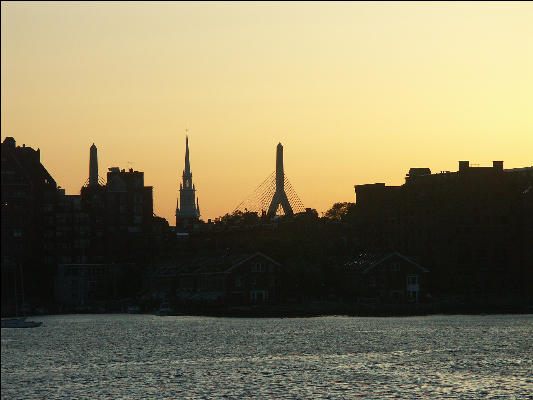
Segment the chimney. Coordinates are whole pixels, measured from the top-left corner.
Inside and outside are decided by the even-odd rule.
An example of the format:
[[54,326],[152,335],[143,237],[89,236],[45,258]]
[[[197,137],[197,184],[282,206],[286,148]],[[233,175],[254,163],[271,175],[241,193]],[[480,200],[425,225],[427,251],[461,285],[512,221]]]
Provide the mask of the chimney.
[[503,161],[493,161],[493,168],[494,170],[503,171]]
[[459,161],[459,172],[463,172],[469,169],[469,161]]

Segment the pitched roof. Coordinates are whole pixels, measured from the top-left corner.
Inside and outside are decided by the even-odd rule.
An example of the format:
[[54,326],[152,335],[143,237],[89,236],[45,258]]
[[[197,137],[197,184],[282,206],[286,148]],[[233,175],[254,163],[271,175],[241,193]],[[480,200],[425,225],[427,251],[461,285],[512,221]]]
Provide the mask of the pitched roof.
[[352,259],[346,262],[344,265],[345,270],[349,272],[361,272],[369,266],[373,264],[384,257],[384,253],[360,253]]
[[230,272],[231,271],[252,258],[258,256],[265,258],[274,264],[278,266],[282,265],[280,264],[271,258],[265,255],[265,254],[261,252],[257,252],[250,255],[243,258],[243,259],[236,263],[231,266],[226,272]]
[[243,254],[230,256],[214,257],[199,257],[192,259],[185,260],[179,263],[171,265],[162,265],[157,267],[153,274],[159,276],[174,276],[180,274],[199,274],[222,273],[228,273],[252,258],[258,256],[265,258],[274,264],[279,266],[280,264],[264,254],[260,252],[258,252],[251,254]]
[[344,264],[345,270],[348,272],[353,272],[366,273],[378,265],[382,263],[393,256],[397,256],[420,269],[423,272],[430,272],[412,259],[397,252],[390,252],[388,253],[361,253],[353,259],[349,261]]

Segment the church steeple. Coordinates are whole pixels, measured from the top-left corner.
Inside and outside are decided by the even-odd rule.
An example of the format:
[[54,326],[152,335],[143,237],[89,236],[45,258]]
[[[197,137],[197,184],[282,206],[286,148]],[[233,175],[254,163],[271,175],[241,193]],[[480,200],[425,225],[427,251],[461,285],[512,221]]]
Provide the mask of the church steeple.
[[199,211],[198,200],[195,195],[196,189],[192,181],[192,175],[190,163],[188,139],[188,135],[186,135],[185,167],[182,177],[183,181],[180,183],[179,196],[177,200],[176,215],[176,226],[187,227],[190,221],[198,220],[200,215]]
[[188,134],[186,137],[186,143],[185,164],[185,168],[183,172],[183,187],[186,188],[193,188],[192,179],[192,174],[190,166],[189,153],[188,138]]
[[186,144],[185,163],[185,169],[183,173],[184,178],[187,176],[191,175],[190,167],[189,152],[188,139],[188,135],[186,135]]

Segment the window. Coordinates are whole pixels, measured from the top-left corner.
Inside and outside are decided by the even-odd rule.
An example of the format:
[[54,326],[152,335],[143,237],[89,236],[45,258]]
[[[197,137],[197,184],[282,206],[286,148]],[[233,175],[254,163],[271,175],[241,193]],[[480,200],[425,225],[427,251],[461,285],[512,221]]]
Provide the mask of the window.
[[392,263],[390,267],[390,270],[394,272],[400,271],[400,264],[397,262],[393,263]]
[[418,276],[416,275],[409,275],[407,278],[407,283],[410,285],[414,285],[418,284]]
[[250,294],[250,298],[253,302],[262,303],[266,302],[267,301],[269,296],[268,291],[261,290],[257,290],[255,291],[251,291]]
[[251,271],[252,272],[265,272],[266,270],[266,266],[263,264],[259,262],[255,262],[252,264]]

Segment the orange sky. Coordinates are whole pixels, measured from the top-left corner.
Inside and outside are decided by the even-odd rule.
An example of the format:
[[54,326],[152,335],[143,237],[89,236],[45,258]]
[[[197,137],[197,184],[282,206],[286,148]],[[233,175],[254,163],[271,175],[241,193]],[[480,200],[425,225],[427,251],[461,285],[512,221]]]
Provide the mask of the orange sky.
[[154,186],[154,211],[174,224],[176,197],[184,164],[185,128],[189,129],[192,172],[204,220],[233,211],[275,168],[275,145],[283,142],[286,174],[305,206],[324,212],[336,201],[354,201],[354,184],[381,182],[402,184],[409,167],[429,167],[434,172],[457,169],[458,159],[489,166],[493,160],[504,160],[506,168],[533,166],[533,2],[504,3],[139,3],[47,3],[1,2],[1,137],[14,136],[18,143],[41,149],[42,163],[68,194],[77,194],[88,176],[89,146],[94,142],[98,148],[100,172],[104,177],[108,167],[132,168],[145,172],[145,184]]

